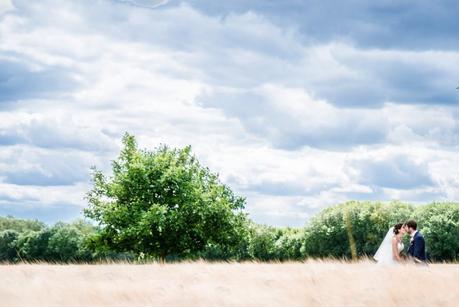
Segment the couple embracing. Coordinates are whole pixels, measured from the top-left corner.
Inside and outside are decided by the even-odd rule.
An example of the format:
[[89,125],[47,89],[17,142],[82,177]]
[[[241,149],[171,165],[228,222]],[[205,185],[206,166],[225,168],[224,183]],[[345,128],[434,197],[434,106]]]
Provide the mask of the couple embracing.
[[410,246],[409,246],[406,259],[410,262],[425,264],[426,262],[425,241],[423,236],[417,229],[417,223],[413,219],[404,223],[400,223],[389,229],[389,230],[373,258],[380,264],[392,265],[399,264],[406,262],[403,253],[405,249],[403,241],[404,235],[410,235]]

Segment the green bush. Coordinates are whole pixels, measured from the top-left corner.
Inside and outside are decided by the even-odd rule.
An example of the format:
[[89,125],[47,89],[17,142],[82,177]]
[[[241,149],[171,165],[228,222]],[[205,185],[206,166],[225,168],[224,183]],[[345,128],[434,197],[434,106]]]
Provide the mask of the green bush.
[[[459,203],[434,203],[426,205],[413,205],[396,202],[387,203],[375,202],[349,202],[325,209],[309,221],[304,228],[279,228],[255,224],[243,215],[236,215],[238,219],[231,219],[231,229],[209,238],[202,249],[188,249],[186,253],[169,253],[165,260],[170,261],[200,258],[210,260],[248,260],[271,261],[302,260],[308,257],[324,257],[345,258],[373,256],[390,227],[397,223],[413,218],[417,220],[419,229],[425,237],[428,256],[434,261],[456,261],[459,257]],[[112,248],[110,244],[101,244],[101,233],[107,234],[104,229],[80,220],[73,223],[57,223],[51,228],[40,222],[0,217],[0,224],[3,228],[0,232],[0,261],[23,261],[88,262],[98,260],[136,260],[141,262],[156,259],[156,256],[140,250],[134,251],[121,251]],[[104,240],[116,242],[117,237],[105,236]],[[184,246],[176,242],[179,249]]]
[[418,222],[420,231],[422,232],[426,240],[426,246],[428,257],[435,261],[456,261],[459,257],[459,205],[455,203],[434,203],[427,205],[418,207],[416,211],[416,218]]
[[236,240],[231,244],[223,244],[215,242],[209,242],[203,250],[188,258],[193,259],[203,259],[213,261],[226,261],[230,260],[232,261],[249,260],[254,258],[250,254],[250,242],[251,234],[250,230],[249,221],[245,221],[243,227],[238,227],[237,231]]
[[18,260],[35,261],[44,261],[49,260],[47,252],[49,239],[52,235],[51,231],[47,228],[39,231],[30,231],[20,234],[17,244],[18,254]]
[[304,236],[304,230],[300,229],[290,228],[284,228],[281,235],[275,242],[276,258],[278,260],[300,260],[304,259],[305,255],[301,248],[302,248]]
[[13,261],[17,256],[17,240],[19,236],[18,232],[14,230],[4,230],[0,232],[0,261]]
[[250,241],[249,248],[249,253],[252,258],[258,260],[264,261],[273,260],[277,258],[278,252],[276,248],[276,241],[281,237],[282,231],[273,227],[262,225],[254,225],[251,229]]
[[303,239],[303,230],[292,228],[277,228],[263,225],[259,225],[252,223],[247,223],[247,232],[243,235],[239,245],[232,247],[227,247],[219,245],[209,245],[204,252],[199,254],[199,257],[207,260],[256,260],[260,261],[283,260],[300,260],[305,257],[301,250]]
[[44,223],[37,220],[31,220],[19,219],[11,216],[7,216],[5,217],[0,217],[0,231],[7,230],[13,230],[19,233],[23,233],[29,231],[39,231],[47,227]]
[[[88,238],[96,232],[96,228],[88,223],[82,221],[78,221],[69,224],[60,222],[51,227],[46,227],[46,225],[36,221],[30,221],[8,217],[8,225],[12,226],[13,230],[4,230],[0,232],[0,261],[54,261],[58,262],[81,261],[91,261],[96,255],[90,246]],[[23,231],[17,232],[18,229]]]
[[79,261],[90,261],[92,257],[92,253],[91,252],[86,244],[86,237],[94,231],[92,226],[80,221],[70,224],[58,223],[49,230],[51,234],[49,238],[46,250],[46,259],[60,262]]

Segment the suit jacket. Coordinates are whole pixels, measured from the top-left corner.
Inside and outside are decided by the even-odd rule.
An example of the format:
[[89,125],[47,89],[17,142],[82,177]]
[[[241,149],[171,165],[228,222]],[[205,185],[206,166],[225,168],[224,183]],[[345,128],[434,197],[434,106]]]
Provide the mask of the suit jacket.
[[424,238],[420,232],[418,230],[415,235],[408,250],[408,254],[411,256],[416,258],[422,261],[426,261],[425,245],[425,241]]

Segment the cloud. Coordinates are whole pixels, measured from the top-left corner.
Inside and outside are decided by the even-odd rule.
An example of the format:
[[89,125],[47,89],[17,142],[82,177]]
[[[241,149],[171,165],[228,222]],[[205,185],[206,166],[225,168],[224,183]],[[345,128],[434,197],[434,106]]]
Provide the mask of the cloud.
[[36,112],[32,113],[20,112],[12,112],[0,114],[0,145],[17,145],[21,144],[30,145],[37,147],[51,149],[73,149],[82,151],[99,152],[108,152],[117,148],[110,136],[98,129],[100,127],[88,126],[88,119],[80,119],[78,114],[69,114],[59,111],[50,111],[45,114]]
[[3,13],[7,12],[13,8],[13,6],[11,2],[11,0],[0,0],[0,17]]
[[78,183],[83,182],[87,183],[90,168],[98,159],[84,152],[67,152],[64,150],[60,151],[53,149],[49,150],[39,149],[34,147],[14,146],[0,149],[0,156],[1,160],[0,167],[0,181],[5,183],[14,184],[20,186],[71,186]]
[[126,4],[143,8],[147,8],[152,9],[162,6],[168,3],[170,1],[168,0],[115,0],[113,1],[118,2]]
[[319,87],[318,92],[332,102],[342,105],[375,105],[387,102],[394,102],[406,104],[434,104],[445,105],[458,103],[458,96],[454,89],[454,80],[458,78],[459,53],[455,51],[429,51],[375,50],[361,50],[343,45],[331,45],[322,47],[325,53],[331,53],[334,60],[354,73],[348,77],[342,78],[331,87]]
[[[162,58],[152,57],[147,66],[160,70],[162,75],[196,80],[214,86],[245,90],[271,83],[293,88],[300,88],[317,97],[337,106],[366,106],[379,107],[388,102],[411,104],[428,104],[451,105],[458,102],[455,80],[459,80],[459,55],[457,50],[433,50],[429,48],[422,50],[367,48],[363,49],[354,43],[346,41],[321,41],[314,44],[306,44],[301,39],[301,33],[293,26],[279,26],[256,9],[238,14],[233,13],[218,17],[210,17],[185,4],[160,10],[145,10],[121,9],[105,2],[89,5],[61,4],[55,9],[46,11],[52,18],[33,20],[40,25],[44,22],[47,27],[57,25],[74,33],[73,37],[65,35],[65,31],[46,31],[43,35],[52,36],[54,40],[40,44],[29,35],[31,25],[27,26],[28,19],[22,20],[21,27],[28,32],[16,37],[15,41],[23,41],[23,45],[37,44],[66,51],[54,57],[54,62],[72,61],[72,57],[92,63],[103,51],[107,58],[121,57],[115,50],[123,50],[122,60],[137,61],[128,54],[136,54],[139,63],[149,53],[161,51]],[[29,6],[25,9],[34,18],[42,15],[43,6]],[[49,53],[41,54],[39,48],[32,51],[21,46],[17,51],[26,51],[50,61]],[[65,41],[65,46],[54,46],[53,41]],[[95,15],[97,11],[104,11],[103,17]],[[33,36],[39,35],[40,27]],[[171,54],[172,60],[164,54]],[[14,48],[15,44],[7,39]],[[105,24],[114,24],[110,28]],[[75,34],[81,35],[77,40]]]
[[[0,186],[5,212],[17,212],[24,203],[24,215],[58,218],[58,208],[70,216],[85,205],[83,197],[87,190],[90,164],[109,172],[110,161],[116,157],[122,135],[126,130],[137,136],[141,147],[152,148],[161,143],[179,147],[191,144],[200,161],[214,171],[239,194],[248,197],[247,210],[256,221],[279,225],[299,225],[323,207],[351,199],[369,199],[419,201],[437,199],[457,199],[459,195],[458,166],[458,101],[459,56],[452,12],[443,10],[443,3],[432,4],[422,1],[415,6],[387,1],[375,3],[355,1],[350,4],[304,2],[226,1],[171,1],[157,9],[144,9],[135,5],[156,5],[159,1],[68,1],[46,0],[39,2],[14,0],[14,9],[0,17],[0,101]],[[430,9],[444,18],[426,31],[420,31],[422,25],[414,16],[424,16],[427,23],[437,18],[422,15]],[[420,28],[408,26],[410,22]]]
[[217,92],[201,99],[204,106],[222,109],[228,116],[236,117],[243,123],[247,130],[269,140],[276,147],[292,150],[305,146],[334,149],[353,146],[359,144],[371,144],[384,141],[387,128],[385,120],[380,113],[364,109],[354,110],[336,108],[325,101],[315,99],[300,89],[283,88],[275,85],[268,84],[253,90],[241,93],[228,91]]
[[[362,107],[379,108],[389,102],[414,105],[457,105],[459,98],[456,88],[459,77],[459,53],[455,51],[411,51],[399,50],[359,49],[352,45],[340,43],[333,43],[300,48],[297,42],[286,39],[282,43],[291,46],[293,50],[299,50],[297,54],[288,57],[274,56],[253,57],[254,49],[225,54],[226,63],[211,66],[207,72],[217,85],[226,88],[251,90],[264,84],[273,83],[283,87],[300,88],[317,98],[325,100],[337,107]],[[228,71],[234,72],[230,78],[224,73]]]
[[71,206],[83,208],[86,205],[84,199],[84,192],[88,190],[89,184],[85,182],[80,182],[74,185],[58,186],[23,186],[7,183],[0,183],[0,206],[11,206],[14,204],[19,207],[23,204],[27,204],[30,206],[45,208],[54,207],[64,204]]
[[363,145],[420,143],[439,144],[446,146],[456,146],[459,140],[457,134],[458,121],[454,115],[455,107],[446,107],[402,105],[393,103],[386,103],[380,108],[364,107],[337,107],[326,101],[315,98],[300,88],[287,88],[272,84],[266,84],[250,90],[242,91],[217,88],[213,91],[209,91],[197,99],[204,108],[213,108],[221,110],[229,117],[238,119],[244,126],[247,131],[267,140],[275,147],[290,150],[295,150],[305,146],[331,150],[344,150]]
[[[213,16],[223,16],[233,14],[242,14],[249,11],[256,12],[264,16],[274,23],[282,27],[294,26],[302,34],[304,43],[315,44],[325,42],[346,40],[364,48],[403,49],[428,49],[432,46],[436,46],[436,49],[455,49],[459,47],[456,37],[456,29],[459,24],[455,14],[459,6],[455,0],[438,1],[434,2],[425,0],[416,2],[387,0],[374,2],[370,1],[360,0],[349,2],[338,2],[330,0],[278,1],[268,1],[260,0],[246,1],[242,0],[224,1],[191,0],[187,2],[202,11]],[[174,1],[175,4],[182,1]]]
[[44,206],[31,203],[22,202],[20,203],[11,202],[0,199],[0,216],[6,216],[10,215],[18,218],[29,219],[37,219],[48,224],[52,224],[60,221],[69,222],[75,220],[75,217],[82,215],[82,208],[68,203],[57,204],[52,206]]
[[61,67],[41,67],[38,65],[21,63],[20,61],[4,60],[0,59],[0,103],[9,102],[13,102],[20,100],[34,98],[49,98],[59,94],[61,95],[76,87],[77,83],[71,72],[67,71]]
[[434,184],[428,169],[428,165],[421,163],[417,163],[406,156],[385,157],[384,160],[366,160],[358,162],[359,182],[366,185],[377,186],[385,188],[402,189],[412,189],[418,187],[432,186]]

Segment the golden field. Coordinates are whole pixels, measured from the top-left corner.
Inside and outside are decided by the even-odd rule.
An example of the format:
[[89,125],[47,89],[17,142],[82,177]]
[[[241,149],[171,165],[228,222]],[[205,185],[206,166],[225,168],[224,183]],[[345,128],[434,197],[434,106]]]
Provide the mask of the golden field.
[[459,264],[434,264],[427,267],[408,265],[397,267],[382,267],[368,261],[353,263],[346,263],[335,261],[308,261],[303,263],[210,263],[202,262],[167,264],[144,264],[53,265],[45,264],[32,264],[0,265],[0,306],[9,307],[49,307],[102,306],[118,307],[175,306],[373,306],[459,306]]

